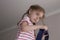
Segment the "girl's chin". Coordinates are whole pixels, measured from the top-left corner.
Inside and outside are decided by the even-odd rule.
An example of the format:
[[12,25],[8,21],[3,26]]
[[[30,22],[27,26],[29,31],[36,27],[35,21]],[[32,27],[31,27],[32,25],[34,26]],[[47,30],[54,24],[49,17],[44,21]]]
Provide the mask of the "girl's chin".
[[37,21],[33,20],[32,23],[37,23]]

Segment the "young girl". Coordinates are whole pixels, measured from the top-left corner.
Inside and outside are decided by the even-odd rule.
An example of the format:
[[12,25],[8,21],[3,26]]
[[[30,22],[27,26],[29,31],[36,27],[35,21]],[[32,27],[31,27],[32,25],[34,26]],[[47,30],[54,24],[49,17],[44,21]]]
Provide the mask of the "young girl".
[[47,30],[48,29],[47,26],[41,25],[36,25],[36,24],[39,20],[44,18],[45,14],[45,10],[41,7],[38,5],[31,5],[29,9],[27,11],[23,16],[21,20],[19,21],[17,25],[18,25],[19,30],[18,31],[16,40],[36,40],[35,37],[34,30],[39,29],[43,29]]

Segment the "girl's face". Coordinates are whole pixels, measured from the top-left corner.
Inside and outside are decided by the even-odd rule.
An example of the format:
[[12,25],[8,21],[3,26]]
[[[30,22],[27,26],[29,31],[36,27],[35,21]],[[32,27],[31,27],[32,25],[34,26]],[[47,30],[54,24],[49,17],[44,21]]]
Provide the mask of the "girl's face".
[[34,10],[33,11],[29,11],[30,16],[29,14],[30,18],[30,20],[34,23],[36,23],[43,17],[44,13],[42,11]]

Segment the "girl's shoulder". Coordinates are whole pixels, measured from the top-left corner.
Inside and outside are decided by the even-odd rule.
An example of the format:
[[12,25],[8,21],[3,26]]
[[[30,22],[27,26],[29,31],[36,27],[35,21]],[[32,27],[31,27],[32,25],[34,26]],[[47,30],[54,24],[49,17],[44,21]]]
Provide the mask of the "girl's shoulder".
[[33,25],[32,22],[31,22],[29,17],[28,16],[24,16],[23,19],[19,22],[19,26],[22,22],[26,22],[30,25]]
[[22,20],[21,21],[21,22],[25,21],[29,23],[29,17],[28,16],[24,16]]

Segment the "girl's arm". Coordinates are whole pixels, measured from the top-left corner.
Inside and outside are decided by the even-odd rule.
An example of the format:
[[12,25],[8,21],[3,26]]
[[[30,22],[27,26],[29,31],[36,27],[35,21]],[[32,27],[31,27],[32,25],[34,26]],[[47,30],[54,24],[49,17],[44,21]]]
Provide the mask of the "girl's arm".
[[22,31],[30,31],[38,29],[47,29],[47,27],[42,25],[28,25],[28,23],[27,22],[23,22],[21,23]]

